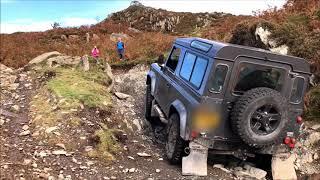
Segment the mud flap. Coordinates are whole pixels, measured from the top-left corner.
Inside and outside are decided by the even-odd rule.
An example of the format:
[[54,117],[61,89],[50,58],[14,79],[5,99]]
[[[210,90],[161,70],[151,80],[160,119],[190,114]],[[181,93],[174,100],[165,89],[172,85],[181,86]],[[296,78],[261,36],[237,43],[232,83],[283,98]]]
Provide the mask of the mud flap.
[[208,152],[208,148],[200,144],[194,142],[190,142],[189,145],[190,150],[190,154],[187,156],[182,158],[182,175],[205,176],[207,176],[207,162]]

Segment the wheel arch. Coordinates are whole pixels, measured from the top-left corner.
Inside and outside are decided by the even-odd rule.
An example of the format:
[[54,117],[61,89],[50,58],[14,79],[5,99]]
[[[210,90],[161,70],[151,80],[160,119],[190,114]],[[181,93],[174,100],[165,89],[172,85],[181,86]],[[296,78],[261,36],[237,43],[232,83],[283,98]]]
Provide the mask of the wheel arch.
[[185,140],[189,140],[186,126],[187,124],[187,112],[185,107],[183,103],[179,100],[176,100],[172,103],[171,103],[169,111],[169,116],[174,113],[177,113],[179,115],[180,123],[180,136]]

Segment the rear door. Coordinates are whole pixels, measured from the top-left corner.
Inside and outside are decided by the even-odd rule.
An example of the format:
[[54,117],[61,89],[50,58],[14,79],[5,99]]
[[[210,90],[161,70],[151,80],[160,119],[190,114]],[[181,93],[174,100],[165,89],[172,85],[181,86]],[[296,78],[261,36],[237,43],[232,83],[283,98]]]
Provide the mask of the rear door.
[[289,65],[277,63],[271,61],[267,61],[253,58],[243,57],[239,57],[235,60],[235,64],[233,69],[231,78],[229,83],[228,90],[226,93],[226,99],[231,103],[235,101],[235,100],[245,92],[251,89],[258,87],[268,87],[276,90],[280,92],[284,97],[289,98],[290,90],[289,85],[291,82],[291,78],[287,75],[291,69]]
[[210,110],[219,115],[216,119],[210,130],[209,136],[220,140],[224,140],[226,138],[230,139],[232,137],[232,133],[230,131],[230,127],[228,119],[229,102],[224,99],[228,86],[228,82],[229,82],[233,66],[233,62],[222,60],[215,59],[214,62],[213,67],[211,71],[210,76],[207,82],[207,86],[206,88],[207,92],[205,92],[206,95],[203,102],[205,104],[209,104],[211,109]]

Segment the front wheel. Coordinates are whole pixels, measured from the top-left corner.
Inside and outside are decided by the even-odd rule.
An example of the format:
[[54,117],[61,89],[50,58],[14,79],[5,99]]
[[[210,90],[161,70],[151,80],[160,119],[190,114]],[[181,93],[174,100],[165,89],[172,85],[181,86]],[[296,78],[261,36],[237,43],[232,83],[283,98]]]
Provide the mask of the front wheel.
[[166,144],[166,154],[168,159],[171,164],[177,164],[181,162],[182,157],[184,154],[184,147],[185,149],[187,143],[181,138],[180,133],[180,119],[178,115],[178,114],[175,113],[171,115],[169,119],[169,123],[167,127],[167,132],[168,132]]
[[145,103],[145,118],[149,121],[151,121],[152,117],[151,119],[152,102],[154,98],[153,97],[151,94],[151,86],[149,83],[146,88]]

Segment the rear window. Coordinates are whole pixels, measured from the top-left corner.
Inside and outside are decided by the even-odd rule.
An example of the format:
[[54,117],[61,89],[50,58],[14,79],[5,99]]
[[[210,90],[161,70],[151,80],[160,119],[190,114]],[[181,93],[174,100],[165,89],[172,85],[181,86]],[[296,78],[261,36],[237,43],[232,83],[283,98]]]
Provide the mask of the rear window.
[[222,91],[224,84],[226,76],[228,72],[228,67],[227,65],[223,65],[219,64],[221,65],[217,65],[215,71],[213,81],[211,82],[212,84],[210,90],[210,92],[216,93],[220,93]]
[[200,88],[201,84],[205,74],[208,62],[208,60],[200,57],[198,57],[195,55],[187,52],[184,58],[181,68],[180,72],[180,76],[187,81],[193,86],[197,88],[197,89]]
[[242,63],[241,65],[240,63],[238,78],[236,85],[234,89],[234,92],[244,92],[254,88],[261,87],[266,87],[280,91],[282,90],[285,74],[286,70],[269,66],[258,65],[256,64]]
[[295,103],[300,103],[302,101],[303,93],[304,83],[304,79],[301,77],[296,77],[294,81],[292,89],[290,98],[290,102]]

